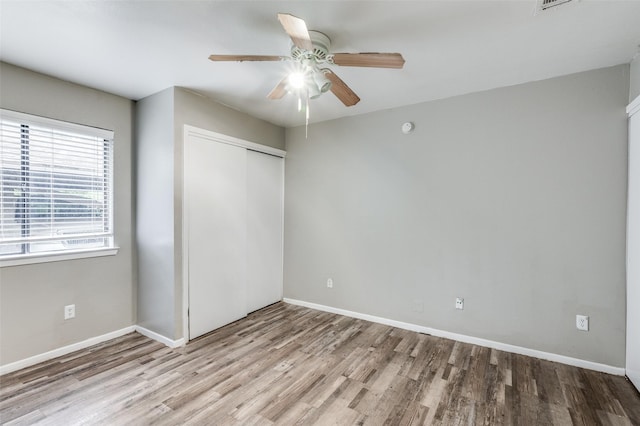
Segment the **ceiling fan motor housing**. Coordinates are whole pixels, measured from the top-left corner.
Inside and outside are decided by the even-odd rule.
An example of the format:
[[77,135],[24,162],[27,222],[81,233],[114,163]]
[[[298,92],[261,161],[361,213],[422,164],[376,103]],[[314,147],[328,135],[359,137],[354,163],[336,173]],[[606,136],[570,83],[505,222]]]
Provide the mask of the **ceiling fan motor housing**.
[[307,59],[311,59],[318,63],[322,63],[326,61],[328,56],[331,42],[328,36],[318,31],[309,30],[308,32],[310,37],[313,48],[313,51],[309,51],[305,49],[300,48],[296,45],[292,45],[291,50],[291,56],[294,60],[301,61]]

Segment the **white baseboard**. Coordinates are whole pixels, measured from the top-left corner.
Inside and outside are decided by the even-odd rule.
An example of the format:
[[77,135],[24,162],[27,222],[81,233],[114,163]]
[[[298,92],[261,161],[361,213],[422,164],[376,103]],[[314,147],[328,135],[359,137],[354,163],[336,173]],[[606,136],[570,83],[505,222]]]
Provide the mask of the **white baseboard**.
[[537,350],[489,340],[445,331],[371,315],[346,310],[299,300],[294,299],[284,298],[283,302],[291,304],[369,321],[408,330],[481,346],[492,348],[504,351],[538,358],[578,367],[615,375],[625,376],[625,369],[621,367],[616,367],[608,365]]
[[[283,302],[291,304],[369,321],[444,338],[529,356],[592,370],[621,376],[625,376],[625,369],[608,365],[561,355],[474,337],[440,330],[418,325],[332,307],[294,299],[284,298]],[[140,326],[135,325],[91,338],[5,365],[0,365],[0,376],[42,362],[116,338],[135,331],[143,335],[173,348],[184,346],[187,342],[184,338],[173,340]]]
[[134,326],[130,326],[122,329],[91,338],[85,340],[24,359],[4,365],[0,365],[0,375],[2,375],[46,361],[47,361],[60,356],[66,355],[72,352],[83,349],[124,335],[136,331]]
[[15,371],[74,352],[124,335],[135,331],[140,334],[164,344],[171,348],[177,348],[185,345],[185,339],[172,340],[138,325],[134,325],[102,335],[87,339],[83,341],[59,348],[5,365],[0,365],[0,376]]
[[172,340],[162,335],[147,329],[141,326],[137,325],[134,327],[137,332],[147,337],[157,341],[171,348],[175,348],[179,347],[184,346],[186,342],[184,338],[176,340]]

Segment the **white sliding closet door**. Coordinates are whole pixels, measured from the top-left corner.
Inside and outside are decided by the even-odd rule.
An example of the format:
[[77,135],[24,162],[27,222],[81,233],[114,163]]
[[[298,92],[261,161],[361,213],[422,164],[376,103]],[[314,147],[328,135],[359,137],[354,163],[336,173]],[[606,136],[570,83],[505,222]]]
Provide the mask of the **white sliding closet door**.
[[640,390],[640,110],[630,117],[629,124],[629,158],[627,240],[627,324],[626,347],[626,374],[636,388]]
[[247,200],[247,150],[241,147],[217,142],[191,135],[185,142],[184,178],[185,182],[185,202],[184,217],[186,229],[187,271],[189,290],[189,338],[192,339],[243,317],[247,315],[246,304]]
[[184,316],[189,338],[193,339],[246,316],[250,312],[281,300],[283,280],[283,239],[284,151],[185,125],[184,154],[183,244],[183,275],[186,294]]
[[249,150],[247,154],[247,312],[251,312],[278,301],[282,300],[283,264],[283,172],[284,162],[282,158]]

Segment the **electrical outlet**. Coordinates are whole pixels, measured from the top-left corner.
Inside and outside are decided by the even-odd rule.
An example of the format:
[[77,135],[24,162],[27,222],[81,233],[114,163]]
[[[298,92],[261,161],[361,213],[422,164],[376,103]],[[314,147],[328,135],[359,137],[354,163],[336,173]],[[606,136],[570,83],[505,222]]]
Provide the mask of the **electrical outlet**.
[[584,315],[576,315],[576,326],[578,330],[585,331],[589,331],[589,317]]
[[465,299],[457,297],[455,303],[455,308],[461,310],[465,309],[464,308],[464,300]]
[[327,281],[327,288],[333,288],[333,281],[330,277]]
[[75,304],[71,304],[73,305],[68,305],[64,307],[64,319],[66,320],[70,319],[75,318]]

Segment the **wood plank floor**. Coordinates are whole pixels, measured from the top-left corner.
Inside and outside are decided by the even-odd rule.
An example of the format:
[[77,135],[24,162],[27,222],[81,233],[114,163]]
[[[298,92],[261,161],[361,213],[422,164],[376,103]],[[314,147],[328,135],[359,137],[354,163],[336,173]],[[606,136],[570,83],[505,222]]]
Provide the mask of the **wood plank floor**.
[[0,423],[7,424],[69,425],[84,424],[133,425],[155,424],[164,425],[295,425],[425,424],[430,425],[640,425],[640,396],[624,378],[472,345],[282,303],[277,303],[190,343],[185,348],[171,349],[135,333],[0,377]]

